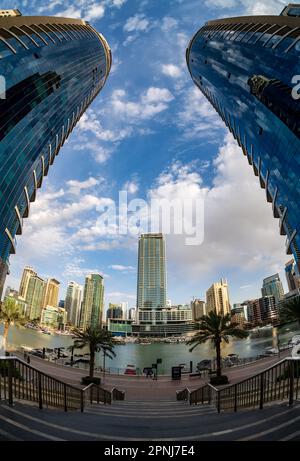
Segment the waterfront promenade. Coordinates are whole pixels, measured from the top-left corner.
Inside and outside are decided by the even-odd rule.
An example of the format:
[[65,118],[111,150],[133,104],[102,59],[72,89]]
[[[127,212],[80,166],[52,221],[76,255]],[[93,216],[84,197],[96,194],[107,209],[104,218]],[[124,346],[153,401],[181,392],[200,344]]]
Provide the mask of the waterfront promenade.
[[[137,377],[133,376],[106,374],[104,378],[102,373],[95,372],[95,376],[101,377],[102,381],[101,385],[109,390],[115,387],[126,392],[126,401],[149,400],[157,401],[160,400],[170,400],[175,399],[176,391],[188,386],[190,390],[196,389],[206,383],[209,379],[206,373],[202,378],[190,378],[188,374],[183,374],[181,381],[172,381],[171,376],[159,376],[157,381],[143,376]],[[80,385],[81,377],[87,375],[87,370],[78,369],[56,364],[52,362],[31,356],[31,365],[37,368],[41,371],[65,382],[69,384]],[[280,357],[277,355],[259,360],[248,364],[224,369],[223,373],[227,375],[231,384],[247,378],[260,372],[276,363],[280,360],[290,355],[291,351],[287,350],[280,353]],[[15,354],[23,360],[23,354]]]

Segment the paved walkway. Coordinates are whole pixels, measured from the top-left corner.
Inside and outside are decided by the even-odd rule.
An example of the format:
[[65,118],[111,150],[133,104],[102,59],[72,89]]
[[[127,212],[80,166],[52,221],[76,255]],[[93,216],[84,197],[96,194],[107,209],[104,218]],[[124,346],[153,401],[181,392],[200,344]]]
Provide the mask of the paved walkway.
[[[121,375],[106,375],[104,379],[102,373],[95,373],[95,376],[102,376],[102,386],[108,389],[115,387],[126,392],[126,400],[173,400],[177,390],[187,387],[191,390],[195,389],[206,383],[208,379],[191,378],[187,375],[183,375],[181,381],[172,381],[170,376],[162,376],[156,381],[144,376],[140,377]],[[80,384],[81,377],[87,375],[87,371],[60,365],[32,356],[31,357],[31,364],[43,372],[63,381],[70,384]],[[228,377],[231,384],[247,378],[258,373],[268,367],[273,365],[283,358],[290,355],[290,351],[281,352],[280,356],[270,357],[253,362],[246,365],[224,369],[223,371]],[[22,354],[18,356],[22,359]]]

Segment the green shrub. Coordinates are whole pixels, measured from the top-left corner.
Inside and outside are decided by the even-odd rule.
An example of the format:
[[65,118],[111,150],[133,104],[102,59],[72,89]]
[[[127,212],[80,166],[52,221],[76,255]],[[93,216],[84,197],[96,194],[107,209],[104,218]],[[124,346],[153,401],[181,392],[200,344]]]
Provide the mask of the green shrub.
[[226,375],[222,375],[220,376],[214,376],[210,378],[210,384],[215,385],[222,385],[229,384],[228,377]]
[[97,377],[90,378],[92,377],[88,376],[84,376],[86,377],[82,377],[81,382],[82,385],[88,385],[92,383],[100,386],[101,384],[101,379]]

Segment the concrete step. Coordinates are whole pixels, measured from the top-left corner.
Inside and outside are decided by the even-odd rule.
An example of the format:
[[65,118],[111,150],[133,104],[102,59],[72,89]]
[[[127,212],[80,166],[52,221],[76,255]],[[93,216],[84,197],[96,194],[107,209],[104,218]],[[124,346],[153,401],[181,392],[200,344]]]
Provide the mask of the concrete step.
[[2,402],[0,406],[0,440],[30,440],[34,441],[45,440],[57,441],[61,440],[80,441],[104,440],[109,441],[136,441],[140,440],[153,441],[249,440],[300,440],[300,404],[290,407],[285,404],[279,404],[267,407],[263,410],[252,410],[217,414],[213,413],[190,416],[181,414],[163,418],[137,417],[131,414],[122,418],[117,414],[101,414],[101,410],[109,413],[104,406],[99,406],[97,410],[86,413],[74,412],[64,412],[56,410],[43,410],[24,404],[16,403],[12,408]]

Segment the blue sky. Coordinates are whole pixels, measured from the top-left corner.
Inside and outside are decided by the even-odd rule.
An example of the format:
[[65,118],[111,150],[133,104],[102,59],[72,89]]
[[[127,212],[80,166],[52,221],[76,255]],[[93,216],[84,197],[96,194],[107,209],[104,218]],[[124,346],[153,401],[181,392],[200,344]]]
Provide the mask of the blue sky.
[[97,223],[100,208],[118,199],[119,190],[127,190],[129,199],[171,198],[190,198],[205,197],[205,231],[203,244],[198,246],[185,246],[183,237],[167,236],[168,297],[174,303],[189,303],[193,296],[203,298],[208,287],[223,276],[228,279],[232,303],[259,296],[262,278],[279,271],[285,284],[283,269],[289,258],[285,253],[285,239],[279,235],[277,220],[273,219],[271,207],[265,200],[265,195],[241,151],[225,128],[223,123],[192,82],[185,63],[185,51],[190,39],[206,20],[220,17],[252,14],[279,14],[286,2],[277,0],[254,1],[248,0],[112,0],[92,1],[50,0],[46,2],[31,0],[13,1],[0,2],[1,8],[19,8],[24,15],[54,15],[85,18],[106,37],[112,50],[113,64],[111,73],[105,86],[61,150],[31,209],[31,215],[25,222],[23,237],[18,237],[17,254],[11,257],[11,274],[7,281],[8,285],[18,287],[23,267],[31,264],[43,277],[57,277],[61,282],[63,299],[68,281],[73,280],[83,284],[85,275],[95,271],[103,273],[105,278],[105,302],[128,301],[131,307],[135,306],[136,290],[137,236],[111,235],[102,231]]

